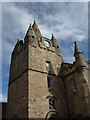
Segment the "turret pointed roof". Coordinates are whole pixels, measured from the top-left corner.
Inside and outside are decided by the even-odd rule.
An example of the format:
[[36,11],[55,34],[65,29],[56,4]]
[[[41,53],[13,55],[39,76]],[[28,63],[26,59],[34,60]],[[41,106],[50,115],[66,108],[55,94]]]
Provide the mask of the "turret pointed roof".
[[75,43],[74,54],[75,57],[75,54],[82,53],[76,41],[73,43]]
[[36,36],[31,24],[30,22],[30,25],[27,31],[25,38],[29,36],[34,36],[35,37]]
[[52,33],[51,43],[52,41],[52,46],[55,47],[56,51],[58,55],[61,55],[61,50],[59,45],[56,39]]
[[32,26],[37,37],[41,37],[42,35],[39,29],[37,24],[36,23],[35,19],[34,22]]
[[56,47],[58,46],[58,44],[53,34],[52,35],[51,41],[53,46]]

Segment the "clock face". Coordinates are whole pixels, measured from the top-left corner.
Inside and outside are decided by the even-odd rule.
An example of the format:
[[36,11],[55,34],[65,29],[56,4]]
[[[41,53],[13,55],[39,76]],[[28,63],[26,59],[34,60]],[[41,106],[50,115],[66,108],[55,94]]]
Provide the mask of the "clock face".
[[50,43],[48,41],[44,41],[44,43],[46,47],[50,47]]

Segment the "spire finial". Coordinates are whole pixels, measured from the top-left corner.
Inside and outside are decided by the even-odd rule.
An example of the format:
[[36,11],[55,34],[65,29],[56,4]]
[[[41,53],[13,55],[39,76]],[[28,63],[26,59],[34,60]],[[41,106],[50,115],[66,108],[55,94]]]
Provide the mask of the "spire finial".
[[52,34],[52,36],[51,40],[55,40],[54,34]]
[[36,22],[34,18],[34,20],[34,25]]
[[75,44],[78,42],[74,41]]

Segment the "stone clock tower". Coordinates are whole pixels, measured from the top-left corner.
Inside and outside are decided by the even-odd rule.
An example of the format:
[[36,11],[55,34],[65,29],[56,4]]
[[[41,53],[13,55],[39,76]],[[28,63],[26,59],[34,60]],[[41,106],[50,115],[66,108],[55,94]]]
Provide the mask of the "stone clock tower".
[[18,40],[13,50],[11,60],[9,79],[8,92],[8,99],[6,117],[7,118],[17,119],[18,118],[45,118],[45,120],[51,120],[54,118],[68,118],[66,119],[73,118],[81,118],[90,117],[90,79],[88,79],[88,72],[89,70],[87,62],[84,59],[83,54],[78,45],[76,41],[75,44],[75,49],[74,53],[75,61],[72,63],[67,63],[63,61],[63,57],[62,56],[60,47],[56,39],[52,33],[52,35],[51,39],[49,39],[45,37],[43,37],[34,19],[34,22],[32,26],[30,23],[30,25],[25,36],[24,41],[20,40]]
[[18,40],[16,44],[12,53],[11,63],[10,68],[9,82],[8,91],[8,95],[7,114],[6,118],[46,118],[46,119],[54,116],[55,117],[59,117],[57,116],[63,117],[67,115],[68,113],[67,105],[63,80],[60,76],[61,73],[60,70],[63,59],[61,53],[60,47],[57,42],[53,34],[52,35],[51,40],[45,37],[43,37],[35,21],[35,19],[33,25],[30,24],[24,39],[24,43],[22,40]]

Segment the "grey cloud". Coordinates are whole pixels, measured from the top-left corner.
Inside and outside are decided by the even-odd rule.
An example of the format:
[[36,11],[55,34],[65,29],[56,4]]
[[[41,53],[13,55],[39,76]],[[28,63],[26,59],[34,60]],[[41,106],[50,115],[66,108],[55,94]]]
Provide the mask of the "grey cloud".
[[[53,32],[53,30],[55,34],[58,35],[60,35],[56,37],[59,38],[60,36],[63,37],[67,38],[71,33],[71,36],[74,36],[72,35],[77,36],[79,33],[80,35],[80,36],[84,34],[84,35],[87,39],[88,23],[87,25],[88,21],[88,4],[86,3],[87,4],[79,3],[74,3],[76,4],[71,3],[67,4],[62,3],[58,5],[56,3],[56,6],[53,6],[53,11],[55,10],[56,13],[52,14],[54,13],[51,14],[51,11],[48,15],[45,11],[43,14],[43,22],[45,23],[44,26],[46,26],[46,29]],[[56,10],[54,9],[57,8]],[[50,35],[45,35],[48,36]],[[64,8],[65,6],[65,10]],[[79,39],[78,40],[79,42]]]
[[0,102],[7,102],[7,96],[3,95],[0,91]]
[[89,2],[89,0],[0,0],[3,2]]
[[[34,17],[34,11],[35,9],[36,18],[35,16],[38,25],[41,31],[42,35],[47,37],[51,38],[51,36],[52,32],[60,43],[61,38],[64,41],[68,41],[66,40],[73,41],[82,41],[87,40],[88,24],[88,3],[4,3],[3,6],[3,29],[4,33],[3,38],[6,43],[5,44],[7,47],[7,43],[10,49],[10,50],[8,49],[8,55],[10,55],[10,53],[12,46],[14,46],[18,38],[23,39],[28,28],[30,22],[33,23]],[[7,52],[7,50],[5,51],[4,49],[4,53]],[[8,32],[7,30],[8,28]],[[69,44],[68,42],[67,44]],[[65,49],[67,49],[66,47]],[[11,44],[11,47],[10,46]],[[63,50],[62,51],[63,53]]]
[[11,3],[10,4],[8,3],[4,3],[2,7],[3,7],[3,24],[2,28],[3,32],[2,36],[3,40],[3,62],[7,63],[8,64],[10,60],[10,55],[16,42],[18,38],[23,39],[24,37],[24,35],[30,22],[29,20],[31,19],[32,20],[33,18],[28,12],[23,9],[19,9],[15,4]]
[[[74,57],[73,56],[74,50],[73,41],[78,41],[80,46],[84,52],[84,55],[87,54],[87,49],[86,51],[87,46],[88,32],[88,3],[51,3],[46,2],[40,3],[30,3],[30,0],[29,3],[18,3],[19,1],[16,3],[9,3],[11,1],[9,0],[8,0],[9,2],[7,3],[3,3],[3,9],[2,14],[4,15],[0,15],[3,17],[2,26],[3,30],[2,28],[3,37],[0,36],[0,41],[2,37],[3,39],[2,44],[0,44],[1,45],[0,48],[3,47],[3,66],[4,64],[3,70],[6,70],[5,65],[9,66],[10,63],[11,53],[16,42],[18,38],[23,39],[30,23],[30,22],[33,23],[34,17],[34,12],[35,14],[35,18],[38,25],[41,31],[42,35],[46,37],[51,38],[51,34],[53,33],[61,46],[62,55],[63,55],[65,61],[68,62],[72,62],[74,61]],[[0,98],[3,96],[3,101],[6,101],[6,97],[5,96],[0,93]],[[5,78],[9,76],[6,74],[4,74]],[[7,80],[2,81],[6,83],[7,83]],[[15,0],[11,0],[12,2],[17,1]],[[86,0],[82,0],[83,1],[88,1]],[[0,51],[2,54],[1,48]],[[77,0],[79,1],[77,2],[81,1],[81,0]],[[0,57],[0,61],[1,63],[1,59]],[[63,2],[66,1],[64,0],[63,0]],[[6,0],[2,0],[5,1],[7,1]],[[26,2],[28,0],[24,1]],[[32,1],[34,2],[36,0]],[[53,0],[49,0],[51,1]],[[35,9],[35,13],[34,11]]]

